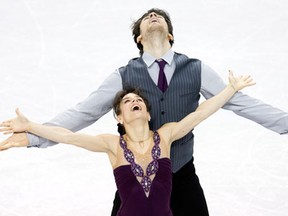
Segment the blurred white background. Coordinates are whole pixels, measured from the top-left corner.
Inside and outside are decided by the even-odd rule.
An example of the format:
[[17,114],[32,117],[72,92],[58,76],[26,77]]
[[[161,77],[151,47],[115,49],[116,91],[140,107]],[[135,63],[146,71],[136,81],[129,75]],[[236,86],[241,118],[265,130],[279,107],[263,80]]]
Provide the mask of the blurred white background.
[[[133,41],[130,29],[131,23],[149,9],[155,6],[164,9],[170,13],[174,27],[175,44],[173,50],[201,60],[213,68],[226,80],[229,68],[236,73],[251,74],[257,82],[256,86],[247,89],[243,92],[288,112],[287,80],[288,76],[288,2],[284,0],[184,0],[180,1],[124,0],[120,1],[74,0],[0,0],[0,121],[13,117],[15,108],[19,107],[31,119],[43,123],[88,96],[115,69],[126,64],[130,58],[138,56],[138,51]],[[228,111],[221,110],[195,129],[196,141],[194,157],[197,171],[205,192],[211,216],[283,216],[288,214],[288,137],[279,135]],[[106,155],[93,153],[74,147],[61,144],[47,149],[21,148],[0,152],[0,216],[103,216],[110,215],[115,191],[115,186],[111,168]],[[116,123],[110,112],[105,117],[84,131],[91,134],[106,132],[116,133]],[[0,135],[0,139],[4,140],[8,136]]]

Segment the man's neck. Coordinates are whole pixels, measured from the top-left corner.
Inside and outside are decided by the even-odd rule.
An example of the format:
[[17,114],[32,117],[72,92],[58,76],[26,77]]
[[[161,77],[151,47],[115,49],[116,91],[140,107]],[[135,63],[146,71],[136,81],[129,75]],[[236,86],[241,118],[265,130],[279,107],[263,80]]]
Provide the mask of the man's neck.
[[155,36],[156,37],[150,37],[149,40],[143,41],[142,42],[144,52],[146,52],[153,56],[157,59],[161,58],[164,54],[168,52],[169,49],[171,49],[171,46],[168,39],[163,40],[163,39],[160,38]]

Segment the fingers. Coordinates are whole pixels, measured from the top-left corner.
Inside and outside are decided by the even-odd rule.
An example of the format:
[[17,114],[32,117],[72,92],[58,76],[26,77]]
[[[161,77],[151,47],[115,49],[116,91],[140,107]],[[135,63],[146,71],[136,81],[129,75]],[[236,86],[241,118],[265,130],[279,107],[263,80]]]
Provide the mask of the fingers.
[[7,130],[2,134],[6,135],[14,133],[15,132],[11,129]]
[[10,134],[14,132],[13,130],[12,123],[13,123],[12,120],[7,120],[9,121],[5,121],[0,124],[0,132],[3,132],[3,134]]
[[17,107],[15,111],[18,117],[19,115],[20,117],[21,113],[19,107],[18,109]]
[[1,127],[0,132],[3,132],[3,134],[7,134],[11,133],[12,129],[7,127],[6,128],[2,128]]
[[0,151],[2,151],[6,150],[15,146],[17,146],[17,143],[10,141],[4,140],[6,141],[1,142],[0,145]]
[[229,80],[231,81],[238,82],[236,81],[241,81],[241,80],[248,84],[248,83],[252,85],[254,85],[257,83],[253,82],[253,77],[252,79],[251,75],[246,75],[234,76],[234,74],[232,70],[229,70]]
[[9,120],[7,121],[5,121],[0,124],[0,132],[5,132],[2,134],[9,134],[13,133],[13,129],[11,127],[11,122],[13,121]]
[[234,74],[232,70],[229,70],[229,79],[235,79]]
[[251,80],[253,78],[249,75],[243,75],[241,78],[245,81]]
[[3,121],[0,125],[0,127],[5,127],[10,125],[12,121],[13,120],[6,120],[8,121]]
[[238,91],[246,87],[248,87],[256,84],[253,80],[253,79],[250,75],[246,75],[234,76],[234,74],[232,70],[229,70],[229,82],[231,86],[232,86],[234,90]]
[[243,80],[246,84],[247,86],[251,86],[256,84],[253,80],[253,78],[249,75],[245,75],[247,76],[243,76]]
[[5,150],[14,147],[27,147],[29,143],[26,133],[14,133],[13,135],[9,137],[5,140],[1,142],[0,143],[0,151],[3,150]]
[[[0,151],[5,150],[9,148],[9,146],[6,145],[9,143],[6,140],[0,143]],[[8,147],[8,148],[7,148]]]
[[13,129],[11,128],[6,127],[8,128],[2,128],[1,127],[0,132],[3,132],[4,136],[5,135],[9,134],[14,133]]
[[230,83],[234,83],[235,82],[235,78],[233,72],[234,71],[229,70],[229,77],[228,78]]

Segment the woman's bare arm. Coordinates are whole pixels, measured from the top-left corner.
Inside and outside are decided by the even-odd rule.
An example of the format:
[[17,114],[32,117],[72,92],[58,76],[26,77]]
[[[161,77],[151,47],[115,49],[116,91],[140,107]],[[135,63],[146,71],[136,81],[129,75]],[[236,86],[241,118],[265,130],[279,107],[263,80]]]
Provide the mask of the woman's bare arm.
[[50,140],[60,143],[70,144],[87,149],[88,150],[96,152],[109,152],[110,148],[110,144],[111,140],[114,135],[107,134],[103,134],[95,136],[93,136],[81,133],[75,133],[67,129],[60,127],[43,125],[30,121],[17,109],[16,110],[17,117],[13,119],[4,122],[0,124],[1,130],[4,134],[8,134],[16,132],[22,132],[26,131]]
[[197,125],[204,120],[210,116],[222,107],[236,92],[244,88],[255,84],[250,76],[243,76],[235,77],[231,71],[229,74],[229,84],[220,93],[209,99],[200,104],[198,108],[193,112],[189,114],[183,119],[176,123],[169,123],[163,127],[165,132],[165,136],[170,137],[170,144],[174,141],[183,137],[189,132]]

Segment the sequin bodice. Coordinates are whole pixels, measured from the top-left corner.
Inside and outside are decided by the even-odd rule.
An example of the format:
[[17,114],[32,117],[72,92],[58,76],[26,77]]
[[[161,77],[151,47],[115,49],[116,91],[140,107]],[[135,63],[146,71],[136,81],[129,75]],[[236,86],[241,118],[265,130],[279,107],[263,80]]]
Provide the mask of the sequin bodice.
[[[131,164],[127,165],[123,165],[114,169],[114,174],[115,180],[121,201],[121,206],[116,216],[160,216],[173,216],[170,207],[170,200],[172,188],[172,181],[171,162],[169,158],[160,158],[161,150],[159,145],[160,141],[159,133],[154,132],[153,137],[154,145],[151,151],[152,160],[148,165],[145,173],[141,166],[135,162],[135,158],[133,152],[127,148],[127,144],[122,135],[120,138],[120,145],[123,150],[125,159]],[[153,181],[150,177],[155,174]],[[136,178],[142,179],[140,181]]]
[[148,198],[146,195],[141,185],[131,170],[130,165],[126,165],[118,167],[114,170],[114,174],[115,180],[120,197],[121,201],[121,205],[118,211],[117,216],[172,216],[172,212],[170,208],[170,200],[172,188],[172,184],[171,163],[170,159],[166,158],[159,158],[158,161],[158,170],[151,184],[150,192]]
[[133,153],[132,151],[128,149],[127,144],[122,135],[120,137],[120,145],[122,148],[124,152],[124,156],[127,161],[131,164],[131,169],[135,176],[140,177],[141,177],[141,184],[143,188],[143,190],[147,193],[149,193],[152,181],[150,177],[150,176],[154,174],[158,171],[158,167],[159,167],[157,159],[159,158],[161,154],[161,150],[159,146],[160,140],[159,134],[155,131],[153,135],[154,146],[153,147],[151,153],[153,160],[148,164],[145,175],[144,171],[140,165],[135,162],[135,158]]

